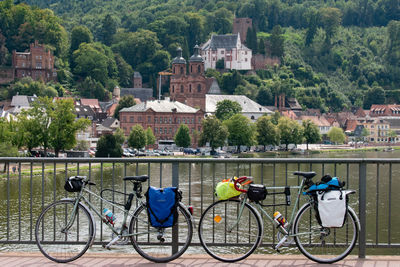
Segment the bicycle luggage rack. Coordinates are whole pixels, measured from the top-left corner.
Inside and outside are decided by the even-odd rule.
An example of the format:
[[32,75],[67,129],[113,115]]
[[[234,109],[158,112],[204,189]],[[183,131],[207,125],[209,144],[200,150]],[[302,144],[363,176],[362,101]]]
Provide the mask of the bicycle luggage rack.
[[[267,191],[267,198],[269,194],[270,195],[283,195],[283,193],[286,197],[285,196],[286,201],[285,203],[269,204],[265,204],[259,203],[262,207],[266,207],[283,206],[290,206],[291,204],[291,198],[290,187],[286,185],[283,192],[273,192],[271,193]],[[267,189],[278,190],[277,188],[267,188],[266,191]]]

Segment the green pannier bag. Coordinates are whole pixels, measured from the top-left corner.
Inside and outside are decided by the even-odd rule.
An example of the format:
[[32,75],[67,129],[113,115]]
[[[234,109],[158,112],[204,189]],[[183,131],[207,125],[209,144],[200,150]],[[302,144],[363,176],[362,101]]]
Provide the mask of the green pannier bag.
[[235,197],[241,194],[241,192],[235,189],[233,180],[232,179],[228,181],[224,180],[224,181],[218,183],[215,189],[215,193],[219,200],[224,200]]

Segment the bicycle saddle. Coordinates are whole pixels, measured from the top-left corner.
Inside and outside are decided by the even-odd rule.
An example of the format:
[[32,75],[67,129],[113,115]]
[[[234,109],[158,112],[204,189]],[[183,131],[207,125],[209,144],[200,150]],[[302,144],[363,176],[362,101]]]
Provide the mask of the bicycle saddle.
[[127,176],[122,179],[125,181],[131,181],[144,182],[148,180],[149,178],[149,176],[147,175],[143,175],[139,176]]
[[316,175],[316,173],[314,172],[305,172],[297,171],[292,174],[302,176],[308,179],[310,179]]

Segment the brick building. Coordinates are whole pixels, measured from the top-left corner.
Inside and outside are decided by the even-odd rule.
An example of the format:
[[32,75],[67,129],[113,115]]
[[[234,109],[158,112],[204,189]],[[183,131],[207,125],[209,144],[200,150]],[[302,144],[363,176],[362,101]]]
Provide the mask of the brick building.
[[15,78],[20,78],[29,76],[36,80],[41,80],[45,82],[54,81],[56,80],[57,76],[56,70],[54,66],[54,57],[50,51],[45,48],[43,44],[39,44],[37,40],[35,43],[30,44],[30,49],[26,52],[17,52],[14,50],[12,54],[12,67],[15,72]]
[[170,82],[170,96],[172,100],[180,102],[195,108],[205,110],[205,96],[209,91],[214,80],[205,76],[205,70],[204,61],[199,52],[199,48],[196,44],[194,54],[189,58],[188,74],[187,71],[187,65],[186,61],[182,56],[182,49],[178,47],[178,56],[173,59],[172,64],[172,74]]
[[[164,140],[173,140],[176,132],[181,124],[185,124],[189,127],[191,135],[196,131],[200,132],[202,130],[201,126],[201,122],[204,116],[204,111],[197,109],[176,101],[173,101],[168,98],[164,100],[153,100],[138,104],[131,107],[122,109],[120,112],[120,125],[126,135],[128,136],[132,127],[137,124],[140,124],[145,130],[149,127],[152,129],[157,141]],[[195,141],[192,135],[192,145],[195,146]]]
[[233,34],[238,34],[239,32],[241,39],[242,43],[246,43],[246,41],[247,33],[248,29],[252,27],[252,19],[250,18],[235,18],[233,24]]

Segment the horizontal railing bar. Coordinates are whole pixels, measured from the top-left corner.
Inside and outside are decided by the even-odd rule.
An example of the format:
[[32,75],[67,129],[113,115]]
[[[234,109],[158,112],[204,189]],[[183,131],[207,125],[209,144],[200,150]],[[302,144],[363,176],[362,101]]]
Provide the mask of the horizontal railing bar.
[[396,163],[400,164],[400,158],[223,158],[219,159],[213,158],[38,158],[16,157],[1,157],[0,162],[26,162],[47,163],[51,162],[62,163],[68,162],[79,163],[142,163],[174,163],[178,162],[187,163],[207,163],[211,162],[216,163],[332,163],[330,164],[339,163]]

